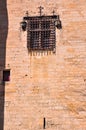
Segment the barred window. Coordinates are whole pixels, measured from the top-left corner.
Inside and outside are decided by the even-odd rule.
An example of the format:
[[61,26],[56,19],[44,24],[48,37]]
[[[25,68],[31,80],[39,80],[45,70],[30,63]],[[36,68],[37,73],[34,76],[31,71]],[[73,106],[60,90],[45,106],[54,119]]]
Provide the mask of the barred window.
[[42,17],[29,17],[29,20],[27,21],[28,25],[27,38],[27,44],[29,49],[32,50],[53,50],[55,47],[55,33],[54,18],[51,16],[46,16]]

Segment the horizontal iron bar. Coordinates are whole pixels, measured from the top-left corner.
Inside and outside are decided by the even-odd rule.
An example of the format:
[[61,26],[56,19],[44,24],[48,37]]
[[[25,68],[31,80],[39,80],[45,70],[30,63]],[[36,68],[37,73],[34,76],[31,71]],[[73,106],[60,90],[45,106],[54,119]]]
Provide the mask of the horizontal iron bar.
[[42,18],[40,19],[46,19],[47,18],[51,19],[55,19],[59,18],[59,15],[52,15],[48,16],[28,16],[22,18],[25,20],[29,20],[34,19],[34,20]]

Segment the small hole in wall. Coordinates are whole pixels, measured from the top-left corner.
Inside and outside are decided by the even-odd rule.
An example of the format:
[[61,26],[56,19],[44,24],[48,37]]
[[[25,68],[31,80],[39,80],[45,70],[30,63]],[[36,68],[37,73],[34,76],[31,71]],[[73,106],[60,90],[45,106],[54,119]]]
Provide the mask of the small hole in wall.
[[46,127],[46,118],[44,116],[43,121],[43,129],[47,128]]
[[10,70],[3,70],[3,81],[10,81]]

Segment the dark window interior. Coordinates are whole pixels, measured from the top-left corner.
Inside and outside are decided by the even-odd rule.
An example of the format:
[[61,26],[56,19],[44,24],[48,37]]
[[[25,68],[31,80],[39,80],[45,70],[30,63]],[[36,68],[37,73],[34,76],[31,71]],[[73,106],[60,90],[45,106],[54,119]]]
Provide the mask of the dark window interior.
[[50,21],[42,21],[41,24],[41,28],[44,29],[50,29]]
[[10,81],[10,70],[4,70],[3,73],[3,81]]
[[32,21],[30,21],[30,29],[35,30],[33,29],[38,29],[39,27],[39,22],[34,20]]

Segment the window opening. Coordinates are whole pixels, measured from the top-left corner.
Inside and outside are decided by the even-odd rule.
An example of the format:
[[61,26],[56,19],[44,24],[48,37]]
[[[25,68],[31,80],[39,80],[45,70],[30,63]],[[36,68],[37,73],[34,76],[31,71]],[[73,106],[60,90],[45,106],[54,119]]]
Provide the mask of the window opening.
[[37,8],[39,8],[39,14],[41,15],[37,16],[29,16],[28,10],[27,12],[26,10],[26,15],[27,16],[23,17],[23,21],[20,24],[23,31],[26,31],[27,29],[27,45],[28,49],[32,51],[37,50],[49,50],[55,52],[56,48],[56,29],[55,31],[56,27],[58,29],[62,29],[62,25],[59,15],[55,15],[55,11],[53,9],[53,15],[49,15],[47,16],[43,15],[43,11],[41,10],[45,9],[41,6]]
[[10,81],[10,70],[3,70],[3,81]]
[[55,33],[55,23],[54,23],[56,18],[58,17],[48,16],[44,16],[40,17],[38,16],[36,17],[28,17],[27,24],[28,24],[27,35],[27,45],[30,51],[31,50],[52,50],[54,49],[56,45],[54,44],[56,44],[55,41],[56,34]]

